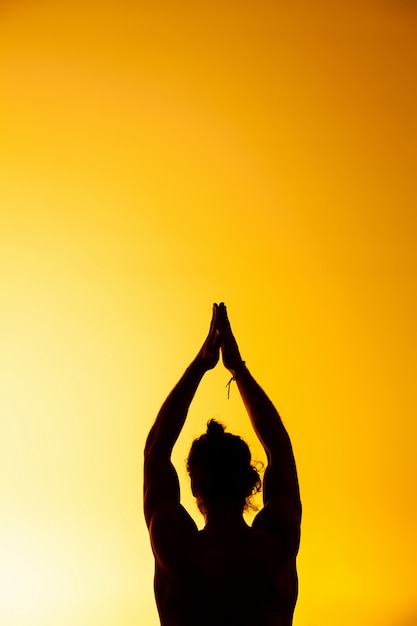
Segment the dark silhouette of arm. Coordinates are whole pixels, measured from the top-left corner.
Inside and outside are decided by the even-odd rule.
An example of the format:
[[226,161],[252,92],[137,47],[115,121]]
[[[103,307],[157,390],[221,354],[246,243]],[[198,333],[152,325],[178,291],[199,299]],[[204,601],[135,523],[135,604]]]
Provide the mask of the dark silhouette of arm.
[[218,307],[214,304],[212,320],[209,333],[200,351],[169,395],[162,406],[147,438],[144,454],[144,507],[146,523],[149,527],[154,512],[160,504],[169,501],[179,504],[180,493],[178,477],[171,460],[172,451],[186,419],[189,407],[204,374],[215,366],[219,358],[220,338],[216,325]]
[[264,476],[263,485],[263,493],[264,503],[270,510],[274,508],[279,511],[281,516],[285,513],[291,523],[299,525],[301,514],[301,508],[299,488],[295,461],[289,436],[276,409],[266,394],[250,373],[242,359],[227,316],[226,308],[223,303],[219,305],[219,326],[222,337],[222,354],[224,365],[232,374],[236,382],[253,427],[264,448],[268,463]]
[[297,506],[300,499],[298,482],[295,461],[289,436],[276,409],[266,394],[250,373],[246,366],[242,365],[234,374],[238,388],[254,429],[264,448],[268,463],[264,476],[263,495],[265,504],[273,497],[278,496],[287,499]]

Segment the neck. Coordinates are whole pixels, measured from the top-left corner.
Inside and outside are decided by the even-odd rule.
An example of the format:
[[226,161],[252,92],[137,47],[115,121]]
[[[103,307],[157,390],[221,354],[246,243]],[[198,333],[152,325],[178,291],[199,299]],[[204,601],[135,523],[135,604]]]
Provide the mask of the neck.
[[226,506],[220,506],[210,507],[205,514],[206,528],[217,527],[231,527],[233,528],[245,526],[247,525],[244,519],[242,510],[238,508],[225,505]]

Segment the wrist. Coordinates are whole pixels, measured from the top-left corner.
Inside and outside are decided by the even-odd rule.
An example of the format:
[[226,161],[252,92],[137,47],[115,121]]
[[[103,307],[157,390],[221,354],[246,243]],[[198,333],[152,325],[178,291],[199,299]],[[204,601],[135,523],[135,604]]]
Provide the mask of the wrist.
[[188,370],[193,372],[197,375],[201,376],[202,377],[208,370],[209,369],[202,359],[201,359],[199,355],[197,355],[197,356],[191,363],[188,368]]
[[232,368],[229,368],[229,370],[235,380],[240,378],[244,373],[248,371],[246,366],[246,362],[242,360],[242,361]]

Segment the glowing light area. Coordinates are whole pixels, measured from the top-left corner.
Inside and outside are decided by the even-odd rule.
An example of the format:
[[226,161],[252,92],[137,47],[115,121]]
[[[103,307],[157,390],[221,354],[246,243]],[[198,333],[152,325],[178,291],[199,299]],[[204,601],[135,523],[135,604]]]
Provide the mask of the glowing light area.
[[[35,536],[33,531],[27,530],[25,535],[16,533],[16,529],[7,529],[7,545],[2,545],[1,580],[1,599],[2,617],[12,619],[17,623],[27,623],[28,619],[53,612],[64,603],[73,605],[79,603],[82,598],[82,591],[79,587],[79,577],[75,561],[71,561],[71,554],[75,555],[74,548],[78,549],[79,555],[81,546],[71,545],[68,541],[71,537],[52,538],[44,535]],[[101,580],[103,571],[96,560],[98,566],[96,571],[89,571],[89,577],[94,581]],[[90,563],[88,559],[84,565]]]
[[128,533],[116,536],[116,532],[100,527],[100,522],[94,527],[77,528],[77,521],[65,522],[55,520],[56,528],[52,523],[50,528],[34,528],[32,519],[30,524],[16,529],[16,523],[7,528],[3,523],[2,530],[0,580],[1,584],[0,605],[0,617],[2,624],[13,626],[24,626],[28,624],[55,624],[57,619],[65,626],[73,623],[88,624],[90,620],[109,625],[115,623],[115,618],[124,616],[133,622],[131,605],[143,594],[143,587],[152,575],[152,568],[146,571],[146,580],[141,580],[132,561],[132,552],[140,559],[137,540],[131,535],[127,546]]
[[[414,626],[417,622],[415,583],[417,508],[415,355],[417,351],[415,132],[415,12],[410,3],[365,1],[272,3],[161,1],[155,4],[105,0],[98,5],[82,1],[1,2],[0,37],[0,418],[0,626],[158,626],[153,593],[153,560],[141,508],[143,445],[160,405],[197,351],[207,331],[212,302],[225,300],[243,357],[280,412],[291,436],[298,467],[303,505],[302,543],[298,561],[300,592],[293,626]],[[204,379],[173,455],[180,476],[182,500],[201,526],[183,463],[192,441],[214,416],[248,441],[255,459],[265,460],[234,385],[227,400],[228,373],[220,366]]]

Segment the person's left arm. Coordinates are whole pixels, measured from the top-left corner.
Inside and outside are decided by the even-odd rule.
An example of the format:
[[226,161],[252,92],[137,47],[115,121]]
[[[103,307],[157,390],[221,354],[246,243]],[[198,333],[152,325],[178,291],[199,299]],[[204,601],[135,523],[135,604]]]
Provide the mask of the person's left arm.
[[161,504],[171,502],[179,505],[180,497],[179,480],[175,469],[171,461],[171,454],[186,419],[189,407],[204,374],[210,369],[214,368],[219,359],[220,335],[216,325],[217,317],[217,306],[215,303],[209,333],[200,351],[169,395],[162,406],[147,438],[144,455],[144,509],[146,522],[149,527],[154,513]]

